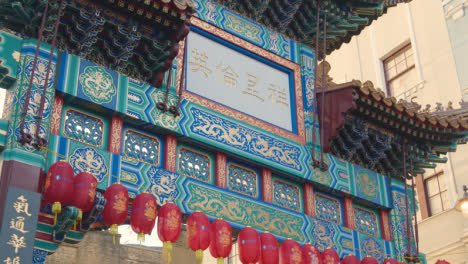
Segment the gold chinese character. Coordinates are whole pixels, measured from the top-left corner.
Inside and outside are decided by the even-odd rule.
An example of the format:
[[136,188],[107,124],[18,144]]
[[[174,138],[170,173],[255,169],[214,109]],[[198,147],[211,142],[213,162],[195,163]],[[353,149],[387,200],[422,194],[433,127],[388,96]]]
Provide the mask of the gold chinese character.
[[263,98],[258,95],[258,91],[256,90],[256,86],[258,82],[258,78],[255,76],[248,73],[247,74],[247,88],[242,91],[242,94],[245,94],[250,95],[255,97],[263,102],[264,100]]
[[[228,66],[223,69],[222,65],[220,63],[217,67],[219,76],[219,82],[223,81],[224,85],[225,85],[231,88],[237,88],[237,79],[239,76],[235,73],[231,67],[232,66]],[[223,75],[223,78],[220,76]]]
[[16,217],[16,222],[14,218],[11,219],[10,224],[10,228],[18,231],[24,233],[22,234],[29,232],[29,231],[24,230],[24,222],[25,218],[21,216],[17,216],[19,217]]
[[20,256],[16,256],[13,260],[9,257],[3,261],[6,264],[20,264]]
[[194,66],[191,70],[192,72],[196,72],[200,71],[205,78],[207,78],[209,73],[213,72],[207,67],[207,61],[208,57],[205,52],[201,53],[196,49],[192,50],[193,57],[193,61],[187,63]]
[[27,246],[24,240],[25,238],[23,236],[19,238],[16,234],[13,234],[11,237],[10,241],[7,242],[8,245],[10,245],[15,248],[15,254],[18,254],[18,249],[23,248],[25,248]]
[[32,216],[31,215],[28,210],[29,210],[29,205],[27,199],[22,195],[17,198],[18,201],[13,204],[13,206],[17,213],[24,213],[28,216]]
[[268,98],[271,99],[272,103],[280,104],[281,106],[282,109],[283,107],[284,106],[289,106],[288,101],[286,90],[286,89],[280,87],[273,84],[270,84],[270,87],[267,89],[271,92]]

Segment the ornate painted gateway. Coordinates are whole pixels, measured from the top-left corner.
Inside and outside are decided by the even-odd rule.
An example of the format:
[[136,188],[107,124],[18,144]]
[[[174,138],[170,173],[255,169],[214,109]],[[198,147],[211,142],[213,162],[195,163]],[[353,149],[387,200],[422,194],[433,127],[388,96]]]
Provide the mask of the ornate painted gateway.
[[420,262],[416,235],[411,224],[414,213],[413,190],[404,181],[446,159],[440,155],[456,149],[457,142],[464,143],[468,130],[467,118],[420,111],[419,105],[389,98],[369,83],[354,82],[337,85],[326,76],[327,64],[317,65],[317,57],[323,58],[401,0],[302,0],[193,0],[22,0],[0,2],[0,84],[7,94],[0,135],[3,163],[0,182],[0,263],[42,263],[63,243],[79,243],[90,229],[108,229],[115,234],[117,225],[130,222],[140,239],[152,230],[158,217],[158,233],[168,253],[179,238],[181,223],[187,224],[187,240],[198,258],[208,246],[212,255],[222,261],[231,251],[232,229],[240,231],[238,239],[241,262],[246,263],[280,263],[340,263],[375,263]]

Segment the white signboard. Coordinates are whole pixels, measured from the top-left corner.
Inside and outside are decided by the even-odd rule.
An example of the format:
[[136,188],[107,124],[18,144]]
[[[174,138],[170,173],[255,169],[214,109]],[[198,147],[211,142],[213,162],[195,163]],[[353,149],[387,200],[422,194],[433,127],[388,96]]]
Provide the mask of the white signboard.
[[237,51],[232,47],[227,46],[193,31],[188,34],[186,81],[186,90],[264,121],[289,131],[293,131],[293,123],[291,110],[290,77],[289,73],[280,70],[268,64]]

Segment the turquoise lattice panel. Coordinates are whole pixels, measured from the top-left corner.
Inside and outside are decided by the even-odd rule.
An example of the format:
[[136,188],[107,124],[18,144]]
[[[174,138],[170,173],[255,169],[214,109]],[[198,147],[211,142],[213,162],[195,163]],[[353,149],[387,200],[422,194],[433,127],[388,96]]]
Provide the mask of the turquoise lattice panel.
[[296,48],[297,44],[293,41],[276,32],[270,30],[250,20],[240,16],[229,10],[219,5],[212,0],[195,0],[196,5],[195,8],[197,11],[196,16],[205,21],[229,32],[267,50],[297,63]]
[[307,216],[310,223],[307,233],[310,242],[314,245],[321,251],[322,251],[328,248],[332,248],[337,251],[340,256],[342,257],[350,254],[354,254],[354,240],[352,230],[320,219]]
[[384,207],[389,208],[391,207],[389,193],[388,179],[382,175],[370,170],[351,164],[350,168],[352,176],[354,177],[350,177],[350,184],[351,194],[363,200],[370,201],[375,204]]
[[184,146],[178,147],[177,169],[178,173],[184,176],[189,177],[208,183],[213,183],[214,177],[214,163],[212,155],[195,150],[191,148]]
[[91,116],[73,109],[68,109],[65,113],[64,123],[63,130],[63,134],[67,137],[83,143],[91,145],[96,147],[100,147],[103,145],[104,123],[101,119]]
[[279,206],[292,210],[300,212],[302,211],[302,193],[300,187],[296,185],[277,178],[273,178],[272,188],[273,198],[273,203]]
[[122,152],[125,157],[149,164],[154,166],[158,166],[160,162],[160,151],[161,153],[160,141],[158,138],[145,134],[136,131],[130,128],[123,129],[123,137]]
[[378,237],[380,233],[379,223],[377,214],[375,212],[368,210],[355,206],[354,207],[355,224],[356,230],[369,235]]
[[259,198],[259,174],[254,170],[228,161],[227,170],[227,186],[229,190],[255,198]]
[[382,263],[384,259],[388,257],[392,257],[391,254],[388,254],[385,249],[385,244],[383,240],[381,239],[366,235],[355,231],[358,235],[359,243],[358,241],[361,258],[368,256],[374,257],[379,263]]
[[321,219],[327,221],[331,222],[338,225],[342,224],[342,207],[341,202],[336,199],[324,195],[319,193],[315,193],[315,202],[316,216]]
[[12,32],[6,32],[4,28],[0,32],[0,87],[5,88],[9,88],[15,82],[17,75],[18,64],[20,57],[20,53],[22,38],[18,36]]

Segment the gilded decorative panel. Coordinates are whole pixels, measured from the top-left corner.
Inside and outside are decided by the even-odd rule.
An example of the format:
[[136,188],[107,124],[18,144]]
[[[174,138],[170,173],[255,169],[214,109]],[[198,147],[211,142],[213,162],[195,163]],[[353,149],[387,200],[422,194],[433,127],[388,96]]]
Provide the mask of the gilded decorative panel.
[[377,215],[373,212],[358,207],[354,207],[354,214],[355,218],[354,219],[356,230],[374,236],[378,236],[380,232],[379,231],[379,227]]
[[158,166],[160,161],[159,155],[160,151],[160,142],[156,137],[152,137],[136,131],[131,129],[125,129],[124,133],[123,144],[123,154],[128,158],[137,160],[151,165]]
[[258,180],[259,178],[258,173],[253,170],[231,163],[229,163],[227,167],[228,186],[227,184],[228,189],[254,198],[258,198]]
[[342,213],[341,204],[338,200],[321,194],[315,193],[315,204],[316,216],[321,219],[327,221],[329,221],[336,224],[342,224]]
[[96,117],[91,116],[76,110],[69,109],[65,112],[63,130],[63,134],[68,138],[93,146],[100,147],[103,145],[103,134],[104,124],[102,120]]
[[183,185],[186,193],[181,204],[183,208],[187,208],[186,212],[191,212],[201,210],[209,216],[213,218],[222,218],[232,223],[236,227],[251,226],[260,231],[268,231],[280,237],[293,239],[299,242],[303,242],[307,239],[302,230],[305,228],[306,223],[305,219],[299,214],[294,213],[260,203],[250,198],[232,194],[227,191],[216,188],[209,187],[200,182],[196,182],[187,177]]
[[277,179],[273,179],[273,203],[279,206],[290,209],[296,211],[301,211],[302,208],[301,203],[301,192],[298,186]]
[[181,147],[178,151],[178,162],[177,171],[182,175],[206,182],[211,182],[212,174],[211,176],[212,166],[210,157],[199,152],[187,148]]

